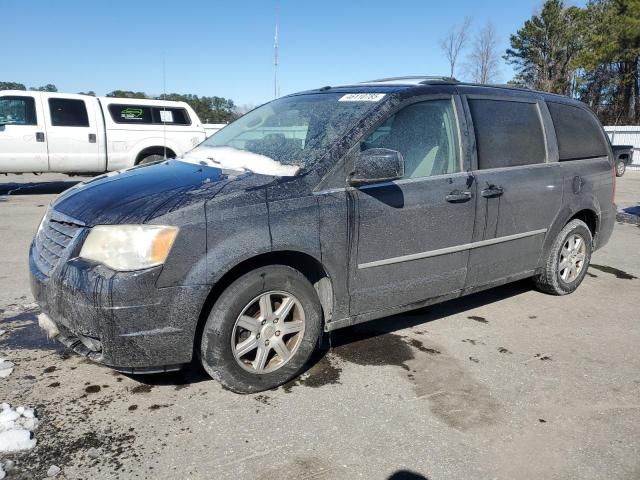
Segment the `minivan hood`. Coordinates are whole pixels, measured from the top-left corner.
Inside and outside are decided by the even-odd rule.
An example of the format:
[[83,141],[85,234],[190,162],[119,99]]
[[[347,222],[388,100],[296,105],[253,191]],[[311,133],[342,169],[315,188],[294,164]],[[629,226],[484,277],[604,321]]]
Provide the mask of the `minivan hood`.
[[175,160],[169,160],[164,162],[140,166],[125,170],[104,174],[72,187],[57,198],[52,205],[55,210],[89,226],[101,224],[144,223],[174,210],[213,198],[229,183],[233,183],[235,188],[227,191],[236,191],[241,188],[267,183],[273,178],[250,174],[226,175],[221,169],[204,165],[198,165]]

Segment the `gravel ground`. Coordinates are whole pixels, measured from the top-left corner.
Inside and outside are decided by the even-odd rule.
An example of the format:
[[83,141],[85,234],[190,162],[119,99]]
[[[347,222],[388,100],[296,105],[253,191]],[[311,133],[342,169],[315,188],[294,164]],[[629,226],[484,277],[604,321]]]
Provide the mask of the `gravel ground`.
[[[78,181],[61,175],[27,176],[8,176],[0,186],[0,206],[0,319],[0,356],[16,364],[9,378],[0,378],[0,402],[36,407],[40,423],[36,431],[37,447],[25,453],[0,454],[0,463],[16,461],[7,479],[45,478],[53,465],[62,469],[55,478],[74,479],[144,478],[225,479],[480,479],[639,479],[640,473],[640,330],[637,304],[640,292],[640,227],[619,222],[608,245],[594,255],[588,277],[576,294],[555,298],[535,291],[527,280],[418,311],[335,332],[329,350],[316,356],[312,367],[300,378],[279,389],[243,397],[224,390],[194,366],[181,373],[129,377],[95,365],[46,340],[36,326],[37,307],[33,305],[28,285],[26,250],[45,208],[56,193]],[[617,202],[622,209],[640,205],[640,172],[629,172],[618,181]]]

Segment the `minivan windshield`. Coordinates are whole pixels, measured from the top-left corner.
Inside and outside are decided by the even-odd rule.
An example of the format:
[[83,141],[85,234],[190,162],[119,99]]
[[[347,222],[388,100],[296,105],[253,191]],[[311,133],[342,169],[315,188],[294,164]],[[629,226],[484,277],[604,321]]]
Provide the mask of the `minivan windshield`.
[[366,95],[335,93],[323,93],[321,94],[308,94],[286,97],[272,101],[246,114],[210,137],[183,158],[188,161],[205,161],[224,169],[247,171],[268,175],[287,176],[296,175],[300,170],[309,168],[333,143],[341,137],[370,109],[382,99],[383,95]]

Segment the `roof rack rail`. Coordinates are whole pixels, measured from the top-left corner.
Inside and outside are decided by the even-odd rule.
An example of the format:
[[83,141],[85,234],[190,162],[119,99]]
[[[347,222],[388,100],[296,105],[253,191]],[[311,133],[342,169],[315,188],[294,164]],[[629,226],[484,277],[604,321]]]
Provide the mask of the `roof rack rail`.
[[403,77],[392,77],[373,80],[362,82],[364,84],[370,84],[374,83],[378,84],[382,83],[393,84],[407,84],[416,85],[439,84],[457,84],[461,82],[452,77],[442,76],[405,76]]

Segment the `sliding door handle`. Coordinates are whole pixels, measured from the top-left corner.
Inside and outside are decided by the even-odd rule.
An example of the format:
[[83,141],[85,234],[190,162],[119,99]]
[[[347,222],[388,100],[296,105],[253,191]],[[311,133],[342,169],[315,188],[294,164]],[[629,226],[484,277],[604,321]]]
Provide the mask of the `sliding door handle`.
[[452,192],[445,197],[445,200],[450,203],[462,203],[470,200],[473,196],[470,191],[459,191],[457,190]]
[[36,140],[36,142],[45,142],[45,136],[44,132],[36,132],[35,136]]
[[486,188],[487,189],[482,190],[481,195],[486,198],[494,198],[503,195],[504,191],[504,189],[500,186],[492,185]]

